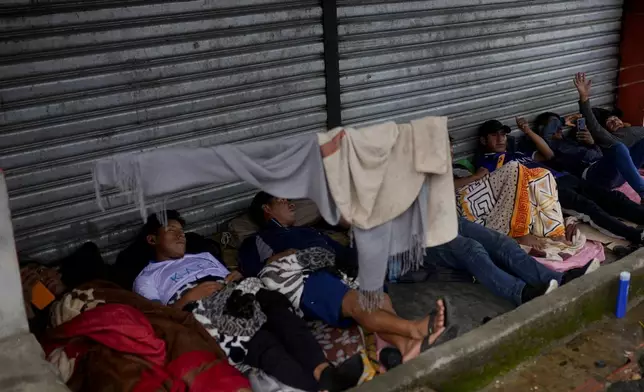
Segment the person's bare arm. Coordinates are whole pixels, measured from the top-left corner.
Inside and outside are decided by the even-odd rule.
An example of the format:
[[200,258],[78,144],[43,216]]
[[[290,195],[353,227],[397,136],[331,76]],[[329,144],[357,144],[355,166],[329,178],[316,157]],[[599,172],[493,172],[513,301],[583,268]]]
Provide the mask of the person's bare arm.
[[478,169],[476,173],[468,177],[458,178],[454,179],[454,184],[456,189],[469,185],[471,183],[481,179],[487,175],[489,174],[489,172],[486,168],[482,167]]
[[224,286],[223,283],[210,281],[202,283],[195,287],[191,289],[176,302],[171,306],[175,308],[182,309],[186,305],[192,302],[197,301],[216,292],[221,290]]
[[518,127],[535,145],[537,150],[537,154],[534,158],[538,161],[545,161],[553,159],[555,155],[552,150],[542,137],[537,134],[529,127],[528,123],[525,119],[521,117],[517,117],[516,122]]

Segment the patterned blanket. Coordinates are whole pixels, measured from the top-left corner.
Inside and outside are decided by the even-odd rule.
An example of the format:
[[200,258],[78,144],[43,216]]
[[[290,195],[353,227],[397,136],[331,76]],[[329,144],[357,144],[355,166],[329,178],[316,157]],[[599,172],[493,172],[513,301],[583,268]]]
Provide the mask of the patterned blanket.
[[[247,372],[251,368],[243,363],[247,353],[246,346],[250,340],[266,321],[266,318],[254,296],[263,286],[258,278],[247,278],[238,283],[228,284],[224,289],[198,301],[192,312],[196,320],[201,323],[208,333],[218,341],[221,348],[228,358],[230,363],[242,372]],[[227,305],[232,295],[249,295],[250,302],[247,315],[232,314],[228,312]],[[180,289],[169,301],[169,305],[177,301],[188,291],[197,286],[197,283],[189,283]]]
[[531,234],[536,236],[549,238],[565,236],[565,224],[558,196],[555,179],[549,170],[538,168],[530,169],[516,162],[510,162],[487,176],[457,190],[457,206],[459,214],[467,219],[515,238]]
[[301,317],[300,302],[305,282],[309,275],[314,271],[326,268],[334,271],[343,281],[348,286],[353,289],[357,289],[358,285],[357,281],[348,277],[347,275],[335,269],[335,255],[331,252],[323,248],[315,247],[299,250],[295,253],[275,261],[265,266],[259,273],[259,277],[267,289],[280,292],[287,297]]

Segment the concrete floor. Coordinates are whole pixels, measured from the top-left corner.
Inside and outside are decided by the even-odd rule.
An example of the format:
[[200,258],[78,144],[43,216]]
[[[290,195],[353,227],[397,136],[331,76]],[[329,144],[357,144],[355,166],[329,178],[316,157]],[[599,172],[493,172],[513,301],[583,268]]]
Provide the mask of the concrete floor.
[[[465,282],[445,282],[431,279],[421,283],[401,283],[389,285],[389,293],[395,308],[399,315],[408,319],[415,319],[425,317],[438,297],[449,297],[453,310],[453,316],[452,323],[459,324],[459,336],[480,326],[486,317],[493,318],[515,308],[512,303],[494,295],[480,284]],[[617,257],[606,248],[606,261],[602,264],[609,264],[617,260]]]
[[396,310],[403,318],[414,319],[425,317],[438,297],[448,297],[452,306],[451,322],[459,325],[459,336],[481,325],[485,317],[492,318],[515,308],[513,304],[492,294],[482,284],[467,283],[437,282],[429,281],[424,283],[395,284],[389,286],[389,292]]
[[[505,392],[528,391],[561,392],[605,392],[610,385],[621,380],[628,380],[639,375],[638,359],[644,355],[644,329],[639,323],[644,320],[644,303],[640,303],[629,311],[625,318],[619,319],[609,316],[598,322],[566,341],[555,343],[540,356],[524,363],[505,376],[498,378],[480,392]],[[596,361],[604,362],[597,367]]]

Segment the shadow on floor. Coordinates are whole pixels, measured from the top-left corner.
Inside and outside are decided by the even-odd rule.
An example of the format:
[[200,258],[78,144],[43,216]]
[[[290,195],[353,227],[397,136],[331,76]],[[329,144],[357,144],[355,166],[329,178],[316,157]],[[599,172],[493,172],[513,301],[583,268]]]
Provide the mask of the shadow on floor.
[[427,281],[420,283],[399,283],[389,285],[389,292],[396,310],[401,317],[409,319],[418,319],[426,316],[436,299],[440,297],[449,297],[452,307],[452,323],[459,324],[459,336],[481,325],[485,317],[493,318],[515,308],[513,304],[492,294],[481,284],[462,282],[443,282]]
[[[459,324],[459,336],[481,325],[485,317],[493,318],[515,308],[512,303],[494,295],[480,284],[465,282],[449,282],[429,280],[421,283],[398,283],[389,285],[389,293],[397,313],[402,317],[408,319],[418,319],[426,316],[436,299],[444,296],[449,297],[453,308],[453,323]],[[606,259],[603,264],[609,264],[617,260],[617,256],[605,247]]]

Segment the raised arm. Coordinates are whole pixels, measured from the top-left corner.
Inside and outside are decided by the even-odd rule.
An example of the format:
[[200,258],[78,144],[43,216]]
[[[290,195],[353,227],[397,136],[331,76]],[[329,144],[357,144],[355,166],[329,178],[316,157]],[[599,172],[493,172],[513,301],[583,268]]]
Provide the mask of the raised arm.
[[578,73],[575,75],[574,82],[575,86],[579,94],[579,104],[580,112],[586,120],[586,125],[596,144],[602,147],[609,147],[620,141],[617,138],[605,129],[603,127],[597,120],[592,111],[592,107],[589,98],[590,90],[592,83],[591,79],[587,79],[584,73]]
[[545,161],[553,159],[555,155],[552,150],[543,138],[533,131],[531,129],[528,123],[525,119],[521,117],[517,117],[516,122],[519,129],[535,144],[537,151],[538,155],[533,158],[538,161]]

